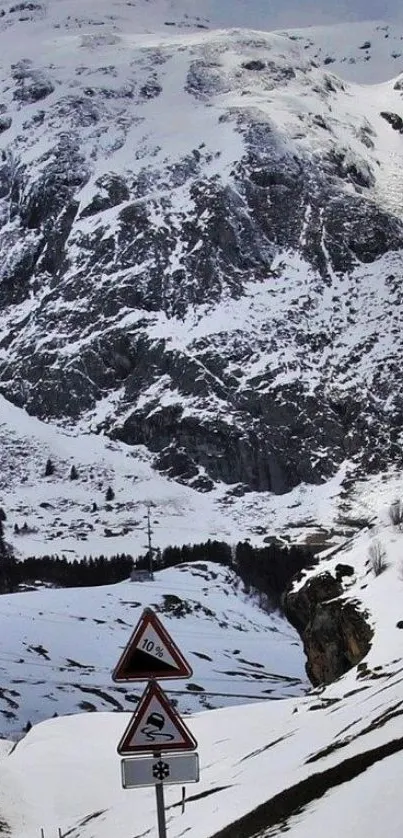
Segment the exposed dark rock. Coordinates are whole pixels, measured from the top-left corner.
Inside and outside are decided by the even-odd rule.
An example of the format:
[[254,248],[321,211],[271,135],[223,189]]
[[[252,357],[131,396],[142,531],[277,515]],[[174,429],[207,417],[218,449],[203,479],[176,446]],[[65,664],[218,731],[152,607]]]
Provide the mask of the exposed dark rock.
[[29,59],[23,59],[11,67],[11,77],[16,81],[17,85],[14,91],[13,98],[23,104],[29,104],[34,103],[43,99],[50,95],[54,90],[54,86],[51,80],[44,75],[43,71],[35,69]]
[[183,450],[178,450],[174,444],[162,450],[156,462],[156,466],[163,471],[169,476],[177,479],[182,482],[186,482],[197,476],[198,472],[197,466]]
[[143,98],[148,99],[153,99],[160,95],[162,88],[160,84],[156,80],[151,79],[144,85],[140,89],[140,94]]
[[318,604],[331,600],[340,596],[343,590],[341,583],[334,578],[330,573],[325,572],[310,579],[296,592],[291,591],[286,593],[284,602],[288,619],[300,633],[304,632],[308,624],[309,624]]
[[12,123],[12,119],[10,116],[4,115],[0,115],[0,133],[2,133],[10,128]]
[[198,59],[192,62],[189,68],[185,88],[186,92],[198,99],[205,99],[220,93],[228,92],[230,86],[226,86],[219,68],[218,63],[212,63],[206,66],[206,62]]
[[335,568],[336,580],[340,581],[346,576],[353,576],[355,572],[353,566],[341,563],[338,563]]
[[243,63],[243,68],[249,70],[255,71],[259,71],[264,70],[266,66],[265,62],[262,61],[257,59],[258,60],[253,60],[246,62]]
[[31,14],[33,12],[42,12],[44,7],[40,4],[32,2],[20,2],[9,7],[9,14],[18,13],[19,20],[23,21],[32,19],[36,16]]
[[363,616],[352,603],[326,603],[317,607],[314,617],[304,633],[304,645],[308,660],[307,669],[308,676],[313,684],[329,683],[359,663],[369,650],[371,637],[373,633]]
[[80,213],[80,218],[91,216],[118,205],[130,199],[130,191],[126,182],[121,176],[111,173],[98,178],[95,184],[101,191],[93,197],[88,205],[83,208]]
[[380,115],[392,126],[392,128],[402,134],[403,134],[403,120],[401,116],[393,112],[382,111]]
[[287,617],[300,633],[307,658],[307,674],[314,685],[331,683],[361,661],[369,650],[373,633],[364,616],[359,610],[355,603],[338,599],[342,591],[342,585],[327,572],[313,577],[296,592],[291,591],[285,594],[283,602]]

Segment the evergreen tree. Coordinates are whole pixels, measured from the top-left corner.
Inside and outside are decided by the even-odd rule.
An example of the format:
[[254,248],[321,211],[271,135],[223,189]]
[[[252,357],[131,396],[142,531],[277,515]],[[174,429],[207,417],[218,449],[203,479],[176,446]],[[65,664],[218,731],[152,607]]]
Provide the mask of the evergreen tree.
[[0,559],[4,558],[6,554],[6,547],[4,539],[4,529],[3,522],[0,518]]
[[18,566],[10,549],[6,544],[4,537],[4,528],[3,523],[0,519],[0,593],[7,593],[12,592],[16,589],[17,580]]
[[51,459],[49,458],[48,458],[46,463],[44,475],[47,477],[53,475],[55,471],[55,467]]
[[108,502],[112,501],[115,497],[115,495],[114,491],[111,486],[108,486],[105,497],[106,501]]
[[70,480],[77,480],[78,478],[78,472],[75,465],[74,464],[71,466],[70,475]]

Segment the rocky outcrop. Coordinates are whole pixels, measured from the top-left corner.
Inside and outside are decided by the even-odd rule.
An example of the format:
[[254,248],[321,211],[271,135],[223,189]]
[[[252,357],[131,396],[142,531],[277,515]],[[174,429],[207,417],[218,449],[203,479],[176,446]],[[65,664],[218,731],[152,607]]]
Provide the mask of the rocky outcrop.
[[304,650],[307,657],[307,674],[313,685],[328,684],[335,680],[361,661],[369,650],[373,632],[366,620],[366,615],[361,612],[356,602],[340,599],[343,589],[341,583],[326,571],[310,579],[297,591],[290,591],[285,594],[283,600],[284,609],[289,620],[299,632],[304,644]]
[[392,126],[393,129],[397,131],[401,134],[403,133],[403,120],[401,116],[393,112],[383,111],[379,114]]

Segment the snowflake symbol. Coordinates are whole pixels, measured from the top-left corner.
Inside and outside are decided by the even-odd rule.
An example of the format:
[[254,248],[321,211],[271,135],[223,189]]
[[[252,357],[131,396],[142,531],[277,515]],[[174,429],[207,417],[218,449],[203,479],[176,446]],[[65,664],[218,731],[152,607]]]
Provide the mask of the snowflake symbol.
[[168,777],[170,773],[169,765],[161,760],[153,765],[153,776],[158,780],[162,781]]

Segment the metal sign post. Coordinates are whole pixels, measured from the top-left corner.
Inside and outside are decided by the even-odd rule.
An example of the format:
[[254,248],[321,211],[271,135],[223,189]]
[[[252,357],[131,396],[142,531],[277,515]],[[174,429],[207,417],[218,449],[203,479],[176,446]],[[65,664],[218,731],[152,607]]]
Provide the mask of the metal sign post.
[[[159,838],[167,838],[166,831],[165,807],[164,800],[164,790],[163,781],[155,784],[157,814],[158,826]],[[161,755],[158,751],[155,755],[159,762],[162,762]]]

